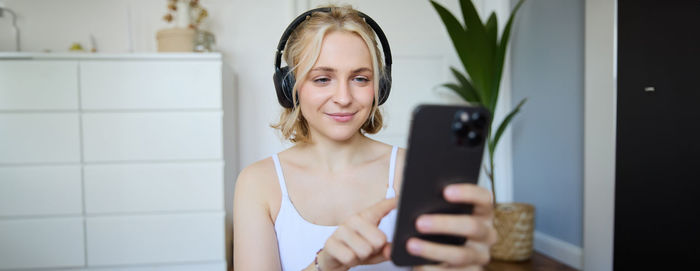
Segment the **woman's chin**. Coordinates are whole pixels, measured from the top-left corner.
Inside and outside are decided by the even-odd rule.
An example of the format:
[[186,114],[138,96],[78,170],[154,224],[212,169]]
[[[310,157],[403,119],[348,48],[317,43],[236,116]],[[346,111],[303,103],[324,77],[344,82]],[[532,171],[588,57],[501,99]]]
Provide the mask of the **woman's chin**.
[[347,142],[352,140],[357,136],[363,136],[359,133],[358,129],[351,129],[335,128],[337,129],[330,130],[325,133],[323,133],[325,137],[333,141],[340,142]]
[[347,142],[353,140],[357,136],[363,136],[360,132],[361,127],[362,123],[355,121],[350,121],[342,123],[335,121],[331,119],[323,119],[323,126],[317,126],[311,125],[312,138],[317,136],[312,134],[319,134],[317,135],[337,142]]
[[356,131],[353,133],[338,133],[330,134],[328,137],[332,140],[338,142],[346,142],[350,141],[356,136],[360,136],[360,133],[357,133]]

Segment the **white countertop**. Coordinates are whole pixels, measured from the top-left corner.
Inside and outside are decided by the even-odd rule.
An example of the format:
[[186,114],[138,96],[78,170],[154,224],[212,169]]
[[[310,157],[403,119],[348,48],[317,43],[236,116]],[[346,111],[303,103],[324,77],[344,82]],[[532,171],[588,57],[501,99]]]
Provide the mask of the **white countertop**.
[[122,60],[126,59],[130,60],[139,59],[176,59],[219,60],[223,57],[220,52],[207,53],[126,53],[90,53],[86,52],[68,53],[52,53],[30,52],[0,52],[0,60],[7,59],[45,59],[49,60],[54,59],[99,59]]

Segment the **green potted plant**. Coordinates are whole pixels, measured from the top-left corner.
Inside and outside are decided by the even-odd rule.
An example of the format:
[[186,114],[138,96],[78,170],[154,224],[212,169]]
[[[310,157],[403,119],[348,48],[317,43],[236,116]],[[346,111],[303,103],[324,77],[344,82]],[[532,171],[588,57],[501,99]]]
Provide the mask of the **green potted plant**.
[[[445,26],[468,77],[453,66],[451,70],[457,82],[442,85],[457,93],[464,100],[473,105],[483,106],[494,116],[498,99],[501,80],[506,57],[509,38],[514,17],[525,0],[520,0],[513,9],[500,38],[498,38],[498,21],[495,12],[491,13],[487,21],[484,24],[471,0],[459,0],[464,24],[459,21],[451,12],[441,5],[431,0],[431,3],[441,18]],[[499,234],[499,242],[492,247],[491,254],[494,259],[509,260],[524,260],[530,258],[533,251],[534,209],[532,205],[521,203],[500,203],[496,202],[494,166],[494,154],[499,141],[504,132],[512,120],[518,113],[527,99],[523,99],[518,104],[498,125],[491,119],[489,123],[489,133],[486,140],[488,153],[488,166],[484,164],[484,170],[490,181],[496,211],[494,221],[494,225]]]

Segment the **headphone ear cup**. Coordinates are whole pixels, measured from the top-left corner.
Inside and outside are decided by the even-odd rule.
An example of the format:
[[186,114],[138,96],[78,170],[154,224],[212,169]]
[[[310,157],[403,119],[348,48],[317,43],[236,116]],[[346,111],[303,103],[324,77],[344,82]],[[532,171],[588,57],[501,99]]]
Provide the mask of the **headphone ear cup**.
[[385,76],[380,78],[379,85],[379,95],[378,102],[379,100],[379,105],[382,105],[388,98],[390,91],[392,82],[390,69],[387,69],[386,73],[385,71]]
[[285,75],[283,78],[283,88],[285,96],[289,104],[289,108],[292,108],[294,103],[294,99],[292,98],[292,94],[295,83],[295,78],[293,73],[289,72],[289,68],[290,67],[286,66],[282,68]]
[[290,67],[286,66],[281,68],[276,69],[273,79],[277,95],[278,101],[283,107],[288,108],[292,108],[293,106],[292,92],[295,81],[293,74],[289,74],[289,68]]

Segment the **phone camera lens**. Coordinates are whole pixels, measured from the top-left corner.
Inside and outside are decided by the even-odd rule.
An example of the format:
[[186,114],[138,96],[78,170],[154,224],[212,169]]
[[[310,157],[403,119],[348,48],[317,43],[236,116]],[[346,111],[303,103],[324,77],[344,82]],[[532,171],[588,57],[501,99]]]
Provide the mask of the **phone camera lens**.
[[459,137],[461,137],[465,136],[466,132],[468,127],[464,125],[460,122],[454,122],[452,126],[452,129],[455,134]]
[[469,114],[466,112],[462,111],[459,115],[459,117],[462,123],[463,122],[468,122],[469,120]]
[[458,110],[457,112],[456,110],[454,117],[454,121],[463,123],[467,123],[469,122],[471,117],[467,111],[463,110]]
[[486,125],[486,119],[482,114],[478,112],[474,112],[473,114],[472,112],[471,119],[473,120],[474,124],[477,128],[484,128]]
[[455,138],[455,143],[460,146],[467,147],[472,147],[479,146],[484,140],[483,131],[486,124],[486,119],[483,113],[475,112],[469,112],[465,110],[458,110],[455,114],[451,126],[452,131]]
[[482,140],[482,136],[477,132],[472,130],[467,133],[467,141],[470,146],[476,146],[480,144]]

